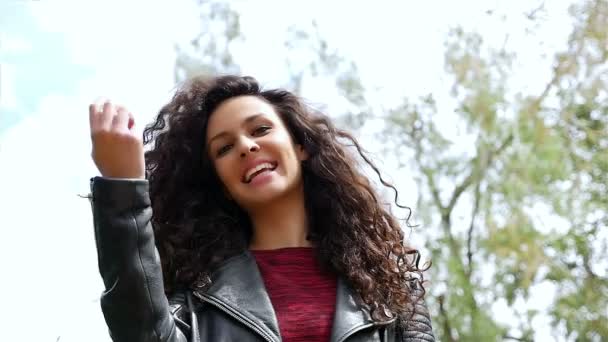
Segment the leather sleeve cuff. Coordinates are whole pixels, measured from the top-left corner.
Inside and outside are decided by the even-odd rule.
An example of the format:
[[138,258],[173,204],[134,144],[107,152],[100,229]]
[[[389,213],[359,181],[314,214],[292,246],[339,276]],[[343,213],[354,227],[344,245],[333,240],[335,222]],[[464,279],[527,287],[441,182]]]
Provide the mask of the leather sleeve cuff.
[[90,185],[91,191],[90,200],[98,205],[108,206],[115,209],[140,208],[145,207],[150,205],[149,190],[149,182],[145,179],[110,178],[104,177],[93,177],[90,181]]

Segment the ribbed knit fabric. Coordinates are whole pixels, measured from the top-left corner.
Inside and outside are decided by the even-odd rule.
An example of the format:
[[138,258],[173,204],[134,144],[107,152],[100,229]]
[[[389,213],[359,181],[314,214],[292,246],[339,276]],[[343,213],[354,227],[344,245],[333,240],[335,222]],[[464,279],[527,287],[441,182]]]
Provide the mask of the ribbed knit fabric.
[[295,247],[261,251],[251,251],[255,257],[278,320],[282,341],[287,342],[329,342],[335,309],[336,291],[336,277],[331,274],[323,273],[315,259],[314,250],[308,247]]

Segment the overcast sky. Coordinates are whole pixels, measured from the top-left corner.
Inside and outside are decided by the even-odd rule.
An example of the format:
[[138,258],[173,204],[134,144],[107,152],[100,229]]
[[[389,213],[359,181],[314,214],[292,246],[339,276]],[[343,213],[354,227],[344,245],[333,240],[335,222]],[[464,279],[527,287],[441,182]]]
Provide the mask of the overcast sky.
[[[106,96],[131,107],[140,125],[147,123],[171,94],[173,87],[174,43],[185,43],[196,34],[198,26],[196,8],[191,1],[104,1],[0,0],[0,230],[0,267],[2,271],[0,321],[5,327],[2,340],[10,341],[66,341],[109,341],[98,300],[103,287],[98,273],[89,202],[76,195],[88,193],[89,178],[98,174],[91,160],[87,105],[98,96]],[[274,69],[287,25],[307,22],[316,19],[327,38],[341,53],[357,62],[366,85],[382,88],[380,94],[387,103],[395,103],[405,94],[412,98],[446,87],[443,72],[443,41],[449,27],[457,24],[480,31],[488,41],[499,46],[509,31],[508,45],[518,53],[512,87],[533,92],[544,84],[551,65],[551,52],[563,47],[571,25],[566,9],[570,1],[546,1],[546,14],[532,37],[526,35],[522,28],[530,25],[522,14],[538,3],[531,1],[307,1],[276,1],[241,2],[243,26],[247,41],[241,52],[242,70],[268,84],[281,83]],[[538,338],[547,338],[552,335],[547,319],[540,317],[533,322]],[[532,306],[544,309],[551,299],[544,284],[532,290],[540,298]],[[404,203],[415,202],[415,183],[407,179],[398,185],[414,190],[404,193]],[[497,303],[493,310],[505,321],[512,317],[504,303]],[[308,97],[313,101],[325,101],[323,91],[309,90]],[[507,22],[485,14],[488,10],[506,14]],[[393,161],[388,160],[386,172],[394,176]],[[379,147],[368,142],[368,149],[373,150]]]

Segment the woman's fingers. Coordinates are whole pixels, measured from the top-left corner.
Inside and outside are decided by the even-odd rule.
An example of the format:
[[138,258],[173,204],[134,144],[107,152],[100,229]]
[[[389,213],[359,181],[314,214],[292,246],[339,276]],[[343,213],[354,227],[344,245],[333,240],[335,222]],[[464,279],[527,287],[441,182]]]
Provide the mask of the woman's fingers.
[[93,103],[89,105],[89,112],[90,126],[91,132],[95,132],[99,130],[102,121],[103,107],[103,103],[106,101],[102,98],[97,98]]
[[91,132],[106,131],[126,131],[131,130],[134,126],[134,118],[131,112],[125,107],[121,105],[115,105],[110,100],[104,99],[99,99],[89,105],[89,115]]
[[96,127],[97,114],[98,110],[96,105],[97,104],[93,103],[89,105],[89,121],[91,130]]
[[107,100],[100,99],[89,106],[92,146],[92,157],[102,176],[118,178],[145,178],[145,160],[142,140],[134,129],[134,119],[132,114],[126,107],[114,104]]
[[119,131],[127,131],[128,129],[130,114],[128,110],[123,106],[119,105],[115,106],[116,112],[112,120],[112,130]]
[[101,98],[98,98],[94,103],[89,106],[89,110],[90,122],[91,133],[102,131],[109,131],[113,118],[115,114],[115,108],[109,100]]
[[100,126],[99,128],[104,131],[110,131],[115,114],[116,116],[116,111],[115,106],[110,102],[112,101],[107,100],[103,105],[103,107],[100,119]]
[[128,117],[129,115],[128,122],[128,129],[131,130],[135,130],[136,128],[135,123],[135,119],[132,113],[129,110]]

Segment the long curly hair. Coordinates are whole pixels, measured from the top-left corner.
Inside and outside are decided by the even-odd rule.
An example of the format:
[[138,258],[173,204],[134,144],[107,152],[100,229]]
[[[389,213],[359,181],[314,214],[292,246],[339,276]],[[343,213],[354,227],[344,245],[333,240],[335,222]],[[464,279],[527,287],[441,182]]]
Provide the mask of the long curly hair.
[[[424,270],[419,267],[419,252],[404,242],[404,233],[394,216],[384,208],[368,178],[358,169],[356,155],[372,168],[383,185],[394,190],[394,201],[399,207],[409,209],[398,204],[398,191],[382,178],[378,169],[365,154],[356,139],[348,133],[335,127],[328,117],[310,108],[297,95],[282,89],[263,90],[253,77],[221,76],[213,78],[194,78],[186,82],[178,89],[170,102],[161,109],[156,119],[144,129],[144,144],[154,144],[146,153],[146,169],[153,212],[152,223],[161,260],[166,291],[170,293],[180,289],[204,290],[210,283],[210,273],[223,261],[246,250],[252,235],[252,226],[247,214],[228,198],[206,152],[206,131],[209,118],[219,104],[230,98],[245,95],[257,96],[271,104],[284,122],[296,144],[301,144],[310,156],[302,163],[305,203],[309,226],[309,239],[315,248],[317,259],[324,268],[344,278],[360,296],[359,301],[368,308],[374,321],[384,321],[413,309],[411,282],[422,284]],[[424,287],[415,285],[421,292],[418,298],[424,297]]]

